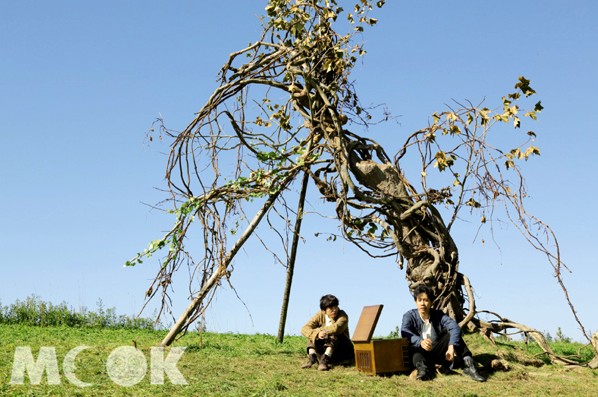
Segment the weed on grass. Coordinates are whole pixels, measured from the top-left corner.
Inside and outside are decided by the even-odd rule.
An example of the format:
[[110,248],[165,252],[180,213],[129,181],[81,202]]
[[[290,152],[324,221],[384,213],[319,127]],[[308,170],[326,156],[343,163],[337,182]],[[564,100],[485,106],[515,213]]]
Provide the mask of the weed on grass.
[[76,310],[65,303],[56,304],[45,301],[36,295],[32,295],[23,300],[19,300],[7,306],[0,305],[0,324],[16,324],[46,327],[51,326],[62,326],[84,328],[146,329],[151,330],[159,327],[150,319],[124,315],[116,315],[116,308],[105,308],[101,299],[97,301],[97,307],[95,311],[90,310],[85,307]]

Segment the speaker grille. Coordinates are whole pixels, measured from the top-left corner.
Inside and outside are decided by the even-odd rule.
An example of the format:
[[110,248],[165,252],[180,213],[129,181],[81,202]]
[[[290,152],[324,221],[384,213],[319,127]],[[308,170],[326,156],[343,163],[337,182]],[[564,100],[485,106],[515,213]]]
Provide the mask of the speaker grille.
[[356,354],[356,363],[359,370],[366,372],[371,372],[373,371],[372,364],[372,355],[370,351],[357,351]]

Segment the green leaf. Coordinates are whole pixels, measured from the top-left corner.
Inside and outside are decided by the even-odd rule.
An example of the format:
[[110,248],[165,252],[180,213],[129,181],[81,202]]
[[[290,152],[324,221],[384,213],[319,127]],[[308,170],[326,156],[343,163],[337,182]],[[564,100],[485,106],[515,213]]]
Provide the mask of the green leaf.
[[509,98],[513,100],[518,100],[520,98],[520,94],[517,92],[513,93],[512,93],[508,95]]
[[266,6],[265,9],[268,15],[268,16],[273,17],[276,15],[276,7],[272,4],[270,4]]
[[447,155],[444,151],[440,151],[435,154],[435,158],[436,160],[434,164],[433,165],[434,167],[439,169],[440,172],[444,171],[447,167],[451,167],[454,163],[455,159],[454,155]]
[[498,121],[505,122],[505,123],[508,122],[509,118],[507,114],[498,114],[494,116],[494,119]]
[[488,116],[491,111],[487,108],[484,108],[479,111],[480,121],[481,125],[486,125],[489,120],[490,120],[489,116]]
[[537,102],[534,108],[535,111],[538,112],[539,112],[543,110],[543,106],[541,105],[541,101]]
[[528,80],[523,76],[519,76],[519,81],[515,86],[516,89],[520,89],[525,96],[528,97],[536,93],[536,91],[531,88],[530,85],[530,80]]
[[471,198],[465,203],[468,207],[469,206],[476,208],[480,208],[481,206],[481,204],[477,202],[477,201],[472,198]]
[[473,122],[473,117],[471,113],[467,113],[467,119],[466,124],[469,125]]

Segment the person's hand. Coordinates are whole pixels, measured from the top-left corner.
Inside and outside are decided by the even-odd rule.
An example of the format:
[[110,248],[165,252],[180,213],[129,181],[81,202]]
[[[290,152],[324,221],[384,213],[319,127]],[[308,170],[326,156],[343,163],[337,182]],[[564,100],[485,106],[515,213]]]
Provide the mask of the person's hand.
[[318,338],[321,339],[325,339],[327,335],[327,331],[325,330],[321,330],[318,334]]
[[426,339],[422,340],[421,345],[422,348],[427,351],[431,351],[433,346],[432,344],[432,340],[428,338],[429,339]]
[[453,345],[449,345],[447,350],[445,354],[445,357],[447,361],[452,362],[454,359],[454,347]]

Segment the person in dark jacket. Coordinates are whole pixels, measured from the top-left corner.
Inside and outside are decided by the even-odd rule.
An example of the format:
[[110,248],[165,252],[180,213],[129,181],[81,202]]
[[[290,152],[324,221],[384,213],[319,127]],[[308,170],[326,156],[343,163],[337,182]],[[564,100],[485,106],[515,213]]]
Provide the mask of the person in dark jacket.
[[482,382],[487,380],[477,372],[473,358],[462,337],[461,330],[456,321],[443,312],[431,308],[434,297],[430,287],[423,285],[419,285],[413,289],[413,296],[417,307],[405,313],[402,320],[401,335],[410,341],[410,353],[413,364],[417,371],[416,379],[426,380],[431,378],[436,363],[445,367],[456,368],[463,366],[463,373],[475,380]]
[[301,332],[307,339],[307,351],[308,357],[307,361],[301,368],[309,368],[318,362],[318,370],[326,371],[330,369],[330,363],[352,361],[354,358],[354,351],[348,328],[348,316],[344,311],[339,309],[339,300],[333,295],[328,294],[323,296],[320,300],[320,310],[302,327]]

